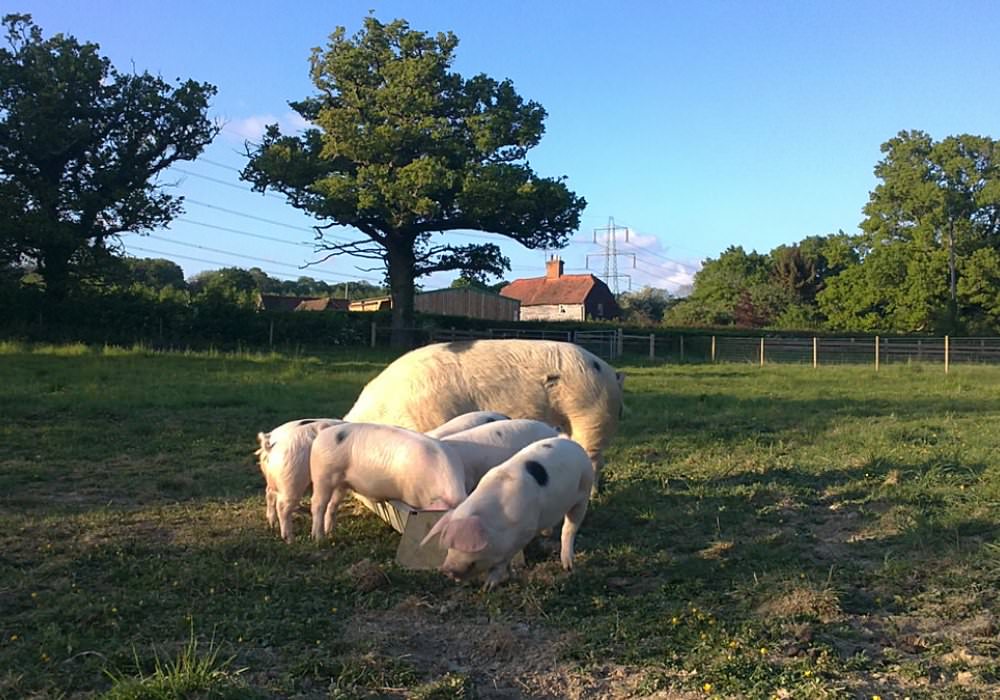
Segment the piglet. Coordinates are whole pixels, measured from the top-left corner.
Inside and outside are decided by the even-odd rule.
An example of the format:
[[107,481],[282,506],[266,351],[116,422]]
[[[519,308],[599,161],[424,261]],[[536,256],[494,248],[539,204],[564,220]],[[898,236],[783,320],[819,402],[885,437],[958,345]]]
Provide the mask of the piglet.
[[312,418],[289,421],[266,433],[258,433],[259,448],[256,452],[259,458],[259,465],[266,482],[266,515],[268,523],[273,528],[278,521],[282,538],[289,542],[292,540],[292,513],[310,485],[309,468],[310,449],[314,439],[323,429],[344,422],[337,419]]
[[448,510],[454,508],[465,499],[464,471],[460,458],[440,441],[406,429],[377,424],[361,423],[347,423],[320,433],[311,447],[310,472],[313,486],[312,505],[312,537],[319,540],[332,531],[340,502],[349,489],[373,501],[397,500],[416,510]]
[[572,570],[575,537],[585,515],[594,476],[592,464],[585,450],[576,442],[562,437],[534,442],[502,464],[488,471],[472,494],[454,510],[447,513],[438,521],[423,540],[422,546],[438,534],[442,546],[448,550],[441,571],[452,578],[461,580],[486,571],[484,590],[490,590],[508,578],[510,561],[540,530],[555,527],[562,518],[561,559],[563,569]]
[[443,441],[457,453],[461,459],[464,467],[466,491],[471,493],[488,470],[506,461],[519,451],[534,442],[544,439],[558,437],[560,432],[543,422],[529,419],[514,419],[486,424],[446,436]]
[[509,417],[501,413],[490,411],[475,411],[465,413],[449,420],[436,428],[426,432],[428,436],[440,439],[478,426],[495,422],[509,420]]

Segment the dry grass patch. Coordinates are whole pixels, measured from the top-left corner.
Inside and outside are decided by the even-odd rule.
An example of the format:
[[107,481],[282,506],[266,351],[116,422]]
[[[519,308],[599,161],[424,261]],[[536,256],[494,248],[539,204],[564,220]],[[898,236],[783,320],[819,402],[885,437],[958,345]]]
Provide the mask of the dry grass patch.
[[842,617],[838,594],[830,588],[817,589],[805,586],[796,586],[785,592],[777,595],[758,606],[757,613],[762,616],[768,618],[772,617],[781,619],[800,618],[814,619],[824,623],[834,622]]

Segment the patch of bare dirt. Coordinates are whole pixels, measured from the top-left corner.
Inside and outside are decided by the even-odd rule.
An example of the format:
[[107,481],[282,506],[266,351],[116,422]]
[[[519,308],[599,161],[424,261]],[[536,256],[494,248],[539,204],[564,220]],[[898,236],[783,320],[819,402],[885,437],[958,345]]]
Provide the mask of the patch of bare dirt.
[[361,611],[354,616],[348,626],[345,641],[377,647],[381,653],[404,659],[430,676],[458,673],[469,676],[475,682],[478,697],[484,700],[499,700],[509,698],[584,700],[618,700],[647,698],[651,700],[686,700],[700,696],[688,691],[652,690],[648,671],[612,664],[584,668],[557,661],[576,642],[574,633],[554,631],[539,623],[493,620],[485,615],[472,620],[452,618],[450,605],[432,605],[412,595],[390,611]]

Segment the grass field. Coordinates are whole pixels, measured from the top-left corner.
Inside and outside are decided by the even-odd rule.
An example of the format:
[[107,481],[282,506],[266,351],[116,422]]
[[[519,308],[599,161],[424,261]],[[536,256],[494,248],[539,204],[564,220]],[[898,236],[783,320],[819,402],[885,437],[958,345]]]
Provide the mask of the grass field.
[[979,698],[1000,695],[1000,369],[961,366],[948,375],[917,365],[884,369],[730,365],[625,367],[628,413],[609,455],[608,488],[592,505],[578,541],[577,569],[565,575],[549,543],[529,546],[526,570],[491,595],[450,582],[435,572],[405,572],[392,563],[397,535],[356,504],[347,506],[331,544],[307,541],[307,514],[297,516],[298,540],[289,547],[265,528],[262,480],[254,462],[255,434],[293,417],[341,415],[389,358],[356,353],[324,357],[182,354],[0,344],[0,697],[215,698],[271,697],[556,698]]

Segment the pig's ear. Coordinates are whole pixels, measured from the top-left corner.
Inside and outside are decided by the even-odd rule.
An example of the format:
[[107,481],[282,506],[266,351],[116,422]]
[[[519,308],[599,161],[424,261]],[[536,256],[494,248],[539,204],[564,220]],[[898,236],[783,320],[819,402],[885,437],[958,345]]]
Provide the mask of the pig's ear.
[[435,523],[427,534],[421,541],[420,545],[421,547],[427,544],[434,536],[438,535],[451,519],[452,512],[448,512]]
[[448,548],[452,548],[464,553],[476,553],[486,548],[488,544],[488,539],[486,531],[480,518],[476,516],[450,521],[441,540]]

